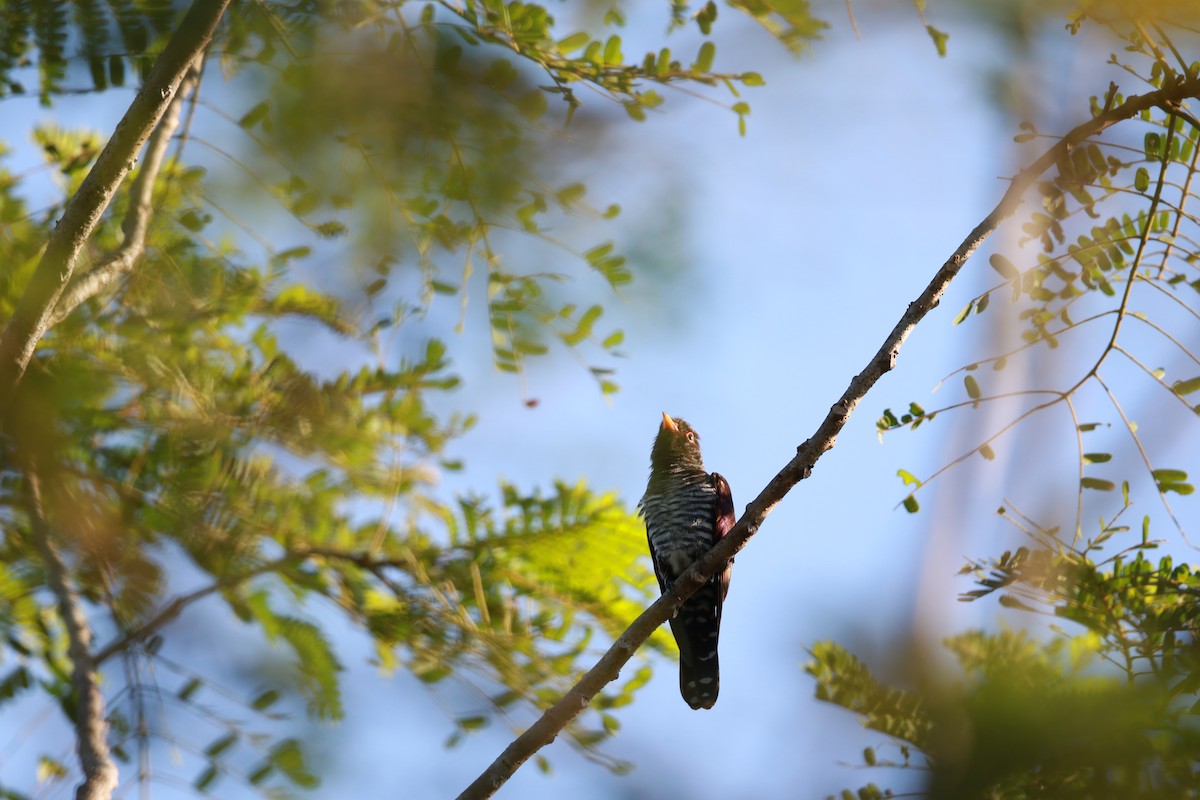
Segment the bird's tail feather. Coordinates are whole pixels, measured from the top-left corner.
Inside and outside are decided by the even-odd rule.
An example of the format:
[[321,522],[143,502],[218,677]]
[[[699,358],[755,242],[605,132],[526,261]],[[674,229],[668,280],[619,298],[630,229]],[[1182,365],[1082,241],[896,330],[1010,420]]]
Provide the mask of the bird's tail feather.
[[685,701],[694,709],[710,709],[715,704],[719,690],[719,673],[718,644],[721,606],[718,581],[713,578],[683,604],[676,617],[671,620],[671,627],[680,650],[680,691]]

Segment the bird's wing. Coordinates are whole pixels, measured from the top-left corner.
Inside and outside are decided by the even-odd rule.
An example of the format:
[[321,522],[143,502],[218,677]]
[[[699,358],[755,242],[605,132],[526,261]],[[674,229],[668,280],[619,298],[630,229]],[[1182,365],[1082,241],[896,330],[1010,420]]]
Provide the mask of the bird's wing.
[[647,523],[647,539],[651,560],[658,583],[660,587],[660,594],[667,592],[668,584],[665,580],[660,568],[653,544],[649,535],[649,523]]
[[[736,516],[730,487],[727,481],[719,473],[711,473],[711,479],[716,490],[716,501],[714,507],[714,524],[715,540],[719,541],[732,529],[736,521]],[[733,564],[732,558],[719,575],[721,592],[720,596],[722,603],[728,592]]]

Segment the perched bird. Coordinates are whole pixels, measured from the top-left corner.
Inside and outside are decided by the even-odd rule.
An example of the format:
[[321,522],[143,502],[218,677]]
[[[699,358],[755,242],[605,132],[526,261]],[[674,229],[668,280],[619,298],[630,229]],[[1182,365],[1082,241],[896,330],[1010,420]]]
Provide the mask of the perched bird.
[[[666,593],[674,581],[733,527],[735,516],[730,487],[721,475],[704,471],[698,434],[683,419],[674,419],[664,412],[661,426],[653,444],[649,483],[639,505],[646,524],[650,553],[661,592]],[[692,709],[713,708],[719,692],[718,637],[723,602],[728,591],[733,561],[712,577],[684,603],[669,623],[680,652],[680,692]]]

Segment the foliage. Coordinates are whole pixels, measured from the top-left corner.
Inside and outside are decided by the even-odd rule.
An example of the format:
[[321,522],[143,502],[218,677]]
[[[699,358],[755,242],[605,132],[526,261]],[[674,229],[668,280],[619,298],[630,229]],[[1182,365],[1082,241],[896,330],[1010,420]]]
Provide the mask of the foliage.
[[[963,568],[978,584],[960,598],[972,602],[994,596],[1031,626],[1031,632],[974,630],[943,641],[958,669],[937,669],[938,655],[920,659],[900,689],[875,680],[855,657],[834,643],[815,646],[807,670],[817,680],[818,696],[856,712],[865,726],[886,736],[899,757],[864,756],[867,765],[923,772],[924,797],[939,798],[1194,797],[1200,784],[1195,761],[1200,664],[1196,660],[1196,566],[1155,550],[1191,556],[1184,520],[1172,504],[1194,492],[1186,469],[1159,464],[1146,427],[1166,426],[1172,439],[1187,435],[1199,410],[1187,398],[1197,388],[1194,338],[1198,222],[1194,178],[1200,152],[1200,123],[1186,108],[1170,106],[1144,112],[1137,145],[1119,135],[1086,141],[1069,152],[1038,187],[1039,204],[1022,225],[1019,244],[1041,251],[1018,258],[996,252],[989,263],[1003,281],[972,299],[953,321],[957,325],[999,306],[988,301],[1008,297],[1020,325],[1017,344],[961,369],[964,400],[930,411],[913,402],[902,415],[887,408],[878,422],[879,435],[901,428],[928,430],[936,416],[992,405],[1015,412],[962,456],[924,480],[902,469],[908,512],[918,511],[916,495],[944,472],[977,453],[988,461],[1008,433],[1043,410],[1062,409],[1076,448],[1072,527],[1039,524],[1005,504],[999,513],[1021,531],[1028,543],[994,558],[971,559]],[[1124,48],[1111,61],[1151,90],[1200,75],[1200,64],[1182,57],[1197,44],[1185,10],[1142,18],[1132,6],[1125,15],[1077,12],[1072,27],[1104,26]],[[1020,361],[1040,358],[1054,386],[1004,386],[1004,370]],[[1152,513],[1132,525],[1126,521],[1138,496],[1154,497],[1175,534],[1163,540],[1151,538]],[[1128,91],[1114,83],[1090,104],[1093,117],[1123,101]],[[1129,446],[1094,444],[1109,426],[1124,432]],[[1105,500],[1098,527],[1085,523],[1093,492]],[[1025,122],[1017,142],[1052,140]],[[1105,400],[1111,420],[1096,421],[1095,396]],[[1148,401],[1136,392],[1139,374],[1154,386]],[[858,792],[859,797],[891,796],[873,784]]]
[[[639,520],[612,495],[556,481],[548,492],[511,486],[450,498],[437,485],[441,473],[465,468],[449,449],[477,417],[451,408],[463,377],[452,369],[449,327],[464,330],[475,302],[482,302],[495,367],[517,373],[554,343],[583,357],[603,394],[617,391],[611,364],[624,334],[602,327],[603,300],[634,278],[612,242],[558,240],[550,231],[569,214],[608,221],[620,208],[591,209],[584,185],[555,178],[560,123],[581,134],[609,122],[579,112],[585,86],[641,120],[664,103],[660,89],[681,84],[729,92],[742,130],[749,108],[736,87],[762,85],[759,74],[714,72],[716,45],[708,38],[693,58],[663,48],[636,59],[622,53],[618,8],[590,29],[563,28],[543,5],[518,2],[280,4],[250,1],[232,4],[203,73],[204,100],[191,93],[173,154],[161,168],[142,165],[155,186],[151,210],[120,192],[89,243],[71,289],[106,274],[99,291],[56,317],[23,378],[0,439],[0,630],[0,703],[40,691],[75,713],[68,639],[36,545],[38,516],[44,514],[96,635],[94,651],[107,693],[114,754],[144,766],[162,737],[186,753],[175,771],[203,795],[234,779],[269,795],[317,785],[299,740],[285,733],[294,694],[315,719],[336,720],[344,713],[331,627],[347,619],[373,641],[381,669],[407,669],[433,687],[451,678],[480,687],[483,707],[455,710],[459,735],[555,700],[585,665],[595,639],[615,637],[656,593]],[[33,77],[43,106],[140,81],[179,22],[182,9],[157,0],[16,2],[0,8],[0,95],[22,94]],[[104,144],[100,132],[63,130],[47,124],[35,130],[54,192],[0,172],[0,318],[11,316],[63,206]],[[261,666],[262,689],[249,695],[179,661],[166,626],[209,597],[285,655],[286,668]],[[621,770],[596,749],[650,673],[644,660],[567,734],[582,752]],[[794,49],[821,31],[803,3],[742,5]],[[138,264],[113,280],[106,270],[141,214],[151,214]],[[520,236],[557,249],[554,270],[522,269]],[[675,3],[672,19],[712,33],[716,5],[694,11]],[[68,767],[49,759],[45,779],[67,779]],[[566,286],[590,276],[600,279],[602,291]],[[672,653],[669,636],[658,635],[654,647]],[[28,487],[45,485],[44,509]]]
[[[601,641],[615,638],[655,594],[638,521],[611,493],[549,479],[549,490],[503,484],[453,496],[438,485],[444,473],[466,469],[453,447],[478,417],[455,406],[464,379],[450,357],[467,346],[448,334],[484,328],[494,368],[525,378],[527,362],[559,350],[579,357],[603,394],[618,391],[612,367],[625,335],[603,324],[605,303],[635,278],[613,241],[591,232],[621,214],[558,169],[571,152],[560,127],[583,139],[614,123],[598,96],[637,122],[658,114],[674,86],[725,105],[744,135],[751,108],[741,92],[765,83],[760,73],[719,71],[714,33],[720,7],[743,12],[797,53],[824,30],[804,0],[671,3],[663,14],[668,33],[695,25],[703,40],[694,54],[662,45],[639,57],[625,52],[623,7],[614,3],[598,21],[561,23],[568,7],[496,0],[245,3],[232,4],[187,107],[171,159],[133,174],[156,187],[149,210],[121,191],[90,240],[71,290],[103,277],[80,305],[60,308],[8,409],[0,444],[0,706],[40,693],[75,719],[78,637],[69,637],[63,599],[50,596],[45,522],[96,637],[91,649],[106,692],[113,753],[150,781],[146,765],[162,740],[184,753],[171,772],[201,795],[235,780],[269,796],[319,783],[290,718],[339,719],[344,712],[333,630],[348,623],[370,642],[381,670],[407,670],[434,689],[455,681],[473,688],[474,707],[454,703],[452,743],[501,719],[513,727],[564,695]],[[962,399],[929,412],[917,402],[880,416],[879,434],[987,405],[1027,403],[959,458],[993,459],[1004,435],[1043,410],[1063,410],[1077,449],[1070,531],[1002,509],[1029,544],[964,566],[979,584],[963,600],[989,598],[1046,626],[1029,632],[968,630],[943,642],[956,664],[950,674],[920,661],[893,686],[839,644],[814,644],[808,669],[820,698],[847,708],[890,744],[863,752],[866,766],[919,771],[928,797],[1195,797],[1197,570],[1150,537],[1150,514],[1135,532],[1124,520],[1145,487],[1186,541],[1185,526],[1171,504],[1194,494],[1186,463],[1160,462],[1119,396],[1128,383],[1115,362],[1147,376],[1162,402],[1193,425],[1200,374],[1192,339],[1199,233],[1193,212],[1200,123],[1185,106],[1147,109],[1138,143],[1111,135],[1074,146],[1042,183],[1022,241],[1039,254],[994,253],[989,263],[1002,280],[970,301],[955,322],[971,321],[1008,296],[1022,323],[1017,343],[962,368]],[[11,0],[0,6],[0,97],[36,90],[44,106],[140,82],[180,22],[182,9],[158,0]],[[59,214],[103,146],[103,133],[41,125],[32,131],[55,188],[0,171],[0,320],[11,317]],[[1085,2],[1066,18],[1073,31],[1105,29],[1121,43],[1113,63],[1152,89],[1196,78],[1193,17],[1186,5]],[[268,650],[248,691],[181,663],[170,623],[202,602]],[[565,733],[584,755],[623,771],[598,749],[651,673],[644,658]],[[1010,363],[1069,351],[1052,387],[1001,386]],[[149,233],[131,269],[108,272],[138,218],[149,214]],[[907,511],[943,471],[921,478],[901,469]],[[1109,444],[1087,445],[1111,424],[1127,435],[1135,465]],[[73,768],[48,753],[38,761],[39,780],[69,780]],[[1121,103],[1131,89],[1114,84],[1091,99],[1093,117]],[[1088,391],[1109,402],[1108,422],[1079,414]],[[1084,520],[1091,494],[1110,502],[1094,532]],[[1026,122],[1017,140],[1037,147],[1055,139]],[[925,2],[914,4],[939,55],[949,37],[924,19]],[[872,783],[842,796],[890,796]],[[670,654],[672,641],[659,630],[651,645]],[[585,236],[572,234],[571,219],[589,222]]]

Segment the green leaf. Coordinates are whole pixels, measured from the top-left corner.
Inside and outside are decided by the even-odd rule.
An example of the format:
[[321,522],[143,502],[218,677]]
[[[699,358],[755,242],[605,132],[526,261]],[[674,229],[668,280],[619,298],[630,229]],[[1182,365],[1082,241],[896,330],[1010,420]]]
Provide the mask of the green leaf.
[[576,51],[586,46],[591,39],[590,35],[585,31],[581,31],[570,35],[558,41],[556,45],[559,52],[565,55]]
[[187,701],[202,687],[203,682],[200,678],[194,677],[186,682],[177,692],[177,696],[180,700]]
[[68,777],[70,773],[66,766],[57,760],[45,755],[41,755],[38,760],[37,773],[37,782],[40,784],[64,779]]
[[763,0],[728,0],[729,5],[746,13],[796,55],[804,51],[813,40],[819,39],[822,31],[828,27],[826,23],[812,16],[809,2],[763,2]]
[[245,129],[250,129],[254,127],[264,120],[269,112],[269,103],[264,100],[255,105],[238,120],[238,125]]
[[[25,666],[18,666],[8,673],[0,683],[0,702],[11,699],[32,685],[30,673]],[[4,576],[0,572],[0,585],[4,580]]]
[[616,64],[624,60],[621,51],[621,38],[616,35],[611,35],[604,46],[603,55],[604,64]]
[[1109,462],[1112,458],[1111,454],[1107,453],[1084,453],[1082,459],[1084,464],[1093,464]]
[[696,21],[703,35],[708,36],[711,32],[713,23],[716,19],[718,14],[717,6],[714,0],[710,0],[695,16]]
[[296,785],[305,788],[315,788],[319,782],[315,776],[308,770],[302,750],[298,741],[294,739],[289,738],[281,741],[273,748],[267,757],[270,763]]
[[1141,192],[1144,192],[1148,190],[1150,182],[1149,174],[1146,168],[1140,166],[1135,173],[1134,185],[1137,190]]
[[577,182],[568,185],[561,189],[556,193],[556,198],[561,205],[570,205],[579,201],[585,196],[587,190],[584,184]]
[[975,301],[972,300],[963,308],[953,320],[951,324],[956,325],[960,324],[969,317],[975,305]]
[[1007,280],[1017,280],[1020,276],[1020,272],[1016,267],[1009,259],[1002,255],[997,253],[990,256],[989,261],[989,265],[999,274]]
[[638,102],[645,108],[655,108],[661,105],[664,101],[663,97],[653,90],[648,90],[637,95]]
[[980,388],[975,378],[971,375],[964,376],[964,384],[967,394],[971,399],[978,400],[981,396]]
[[267,690],[258,695],[251,703],[251,709],[258,711],[263,711],[269,708],[277,702],[280,698],[279,692],[275,690]]
[[740,78],[743,85],[749,87],[755,87],[764,86],[766,82],[759,73],[753,72],[748,72],[740,74]]
[[1179,395],[1186,395],[1194,392],[1200,389],[1200,376],[1189,379],[1175,382],[1172,386],[1172,390]]
[[500,58],[492,61],[481,77],[482,84],[496,91],[502,93],[506,91],[517,82],[519,76],[516,69],[508,59]]
[[197,791],[203,793],[207,793],[207,791],[213,784],[219,776],[219,770],[215,764],[211,764],[193,781],[193,788]]
[[275,771],[274,766],[268,762],[262,764],[249,773],[246,780],[252,786],[258,786],[265,782]]
[[205,748],[204,753],[205,757],[212,759],[217,758],[235,744],[238,740],[238,735],[235,733],[230,733],[218,739]]
[[[288,616],[274,615],[271,623],[275,630],[267,629],[271,639],[281,638],[291,646],[296,656],[296,678],[298,686],[307,699],[310,713],[325,719],[339,720],[343,714],[338,676],[342,668],[325,636],[318,627],[309,622]],[[252,706],[257,710],[261,710],[257,699]],[[271,613],[264,609],[261,613]]]
[[534,89],[523,94],[518,100],[516,105],[521,115],[531,121],[535,121],[541,118],[548,108],[548,102],[543,91],[539,89]]
[[624,341],[624,334],[622,330],[616,330],[602,341],[602,348],[609,349],[618,346]]
[[947,42],[950,35],[935,28],[931,25],[926,25],[926,29],[934,43],[939,56],[944,58],[947,54]]
[[562,335],[563,342],[567,345],[573,347],[579,344],[591,336],[594,324],[603,313],[603,308],[598,305],[593,305],[582,315],[576,324],[574,331]]
[[1100,491],[1111,491],[1115,489],[1115,485],[1112,481],[1089,477],[1085,477],[1081,479],[1081,486],[1086,489],[1090,489]]

